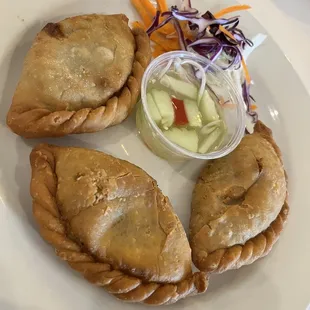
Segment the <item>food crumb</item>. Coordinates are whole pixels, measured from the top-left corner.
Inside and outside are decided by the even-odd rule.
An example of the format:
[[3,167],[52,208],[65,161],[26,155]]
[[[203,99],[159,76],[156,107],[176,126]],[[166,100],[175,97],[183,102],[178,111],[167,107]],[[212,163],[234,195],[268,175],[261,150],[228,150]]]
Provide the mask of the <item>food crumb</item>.
[[25,20],[26,19],[22,18],[18,15],[17,17],[20,21],[24,22]]

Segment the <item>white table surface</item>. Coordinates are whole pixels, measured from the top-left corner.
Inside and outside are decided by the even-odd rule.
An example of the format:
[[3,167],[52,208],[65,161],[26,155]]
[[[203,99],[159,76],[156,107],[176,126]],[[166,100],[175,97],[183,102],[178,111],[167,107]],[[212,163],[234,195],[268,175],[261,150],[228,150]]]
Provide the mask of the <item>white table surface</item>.
[[291,62],[310,95],[310,59],[309,55],[310,47],[310,0],[246,0],[244,1],[238,0],[238,2],[248,4],[252,6],[251,13],[265,28],[283,51],[287,58]]

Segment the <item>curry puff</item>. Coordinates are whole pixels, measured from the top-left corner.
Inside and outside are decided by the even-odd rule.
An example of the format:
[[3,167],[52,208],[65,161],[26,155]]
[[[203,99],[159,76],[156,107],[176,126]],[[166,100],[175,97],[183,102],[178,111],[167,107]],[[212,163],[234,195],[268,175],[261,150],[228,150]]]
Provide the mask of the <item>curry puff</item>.
[[34,215],[40,227],[41,236],[54,247],[58,256],[65,261],[74,269],[82,273],[88,281],[104,288],[121,300],[133,302],[141,302],[154,305],[171,304],[182,298],[204,292],[208,285],[207,275],[202,272],[192,273],[191,262],[191,250],[182,225],[172,208],[168,198],[164,196],[153,179],[140,168],[128,162],[97,151],[71,147],[60,147],[43,144],[36,147],[30,155],[32,170],[31,191]]
[[129,29],[127,17],[123,14],[113,15],[101,15],[94,14],[71,17],[56,23],[49,23],[38,33],[25,59],[21,75],[7,118],[7,124],[16,134],[28,138],[55,136],[62,136],[75,133],[97,132],[107,127],[121,123],[129,114],[136,102],[139,95],[142,76],[151,58],[149,39],[146,33],[141,29]]
[[287,218],[288,213],[287,196],[287,180],[281,157],[280,151],[272,137],[271,131],[262,122],[258,121],[253,134],[245,136],[238,147],[226,157],[209,162],[202,171],[195,187],[192,202],[192,212],[190,222],[190,242],[193,253],[193,261],[198,269],[208,272],[220,273],[230,269],[236,269],[249,264],[268,254],[279,237]]

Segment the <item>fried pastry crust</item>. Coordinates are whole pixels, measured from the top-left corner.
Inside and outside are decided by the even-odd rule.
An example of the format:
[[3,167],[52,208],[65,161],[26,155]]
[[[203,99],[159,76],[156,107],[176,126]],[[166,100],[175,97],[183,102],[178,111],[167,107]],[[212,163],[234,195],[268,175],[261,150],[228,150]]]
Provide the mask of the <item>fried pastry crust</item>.
[[193,261],[197,268],[204,271],[221,273],[229,269],[236,269],[244,265],[250,264],[259,258],[267,255],[278,238],[282,230],[288,214],[287,195],[287,183],[280,152],[272,137],[271,131],[262,123],[258,121],[254,134],[245,136],[239,146],[230,154],[224,158],[209,162],[202,171],[193,192],[192,209],[190,224],[190,242],[193,253]]
[[25,59],[20,81],[15,92],[11,106],[7,116],[7,125],[17,134],[27,138],[54,136],[62,136],[74,133],[96,132],[108,127],[122,122],[129,114],[136,102],[140,91],[140,86],[143,74],[151,58],[149,39],[146,33],[140,29],[131,30],[128,26],[128,18],[124,15],[101,15],[93,14],[71,17],[57,23],[49,23],[37,35],[32,46]]
[[192,273],[191,264],[191,250],[183,228],[168,199],[162,194],[155,181],[141,169],[130,163],[97,151],[80,148],[51,146],[44,144],[36,147],[30,155],[32,171],[31,190],[34,217],[39,225],[42,237],[54,247],[58,256],[69,263],[72,268],[82,273],[90,282],[103,287],[118,298],[127,301],[158,305],[173,303],[182,298],[204,292],[207,288],[209,282],[204,272]]

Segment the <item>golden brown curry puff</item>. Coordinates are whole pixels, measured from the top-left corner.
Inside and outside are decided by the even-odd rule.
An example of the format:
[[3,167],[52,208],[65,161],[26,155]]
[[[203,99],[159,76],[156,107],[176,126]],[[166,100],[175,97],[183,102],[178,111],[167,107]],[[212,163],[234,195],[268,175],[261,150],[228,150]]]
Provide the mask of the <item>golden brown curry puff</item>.
[[280,152],[272,137],[271,131],[259,121],[255,128],[254,134],[245,136],[239,146],[230,154],[224,158],[209,162],[202,171],[193,193],[192,210],[190,225],[190,242],[193,253],[193,261],[197,268],[203,271],[220,273],[230,269],[235,269],[253,262],[259,258],[267,255],[278,238],[282,230],[288,214],[287,197],[287,183]]
[[31,192],[33,199],[33,212],[39,226],[42,237],[54,247],[58,256],[69,263],[72,268],[82,273],[86,279],[95,284],[103,287],[118,298],[126,301],[139,302],[156,305],[169,304],[187,296],[203,292],[207,289],[208,281],[204,272],[192,273],[191,266],[191,250],[183,228],[168,199],[162,193],[153,179],[141,169],[130,163],[97,151],[80,148],[51,146],[45,144],[35,147],[30,156],[32,169]]
[[37,35],[30,50],[25,59],[21,77],[13,98],[12,104],[7,116],[7,124],[16,134],[29,138],[51,136],[62,136],[75,133],[95,132],[119,123],[125,119],[135,104],[139,95],[142,76],[151,58],[151,53],[148,35],[141,29],[129,29],[126,15],[98,15],[94,14],[73,17],[65,19],[57,23],[49,23]]

